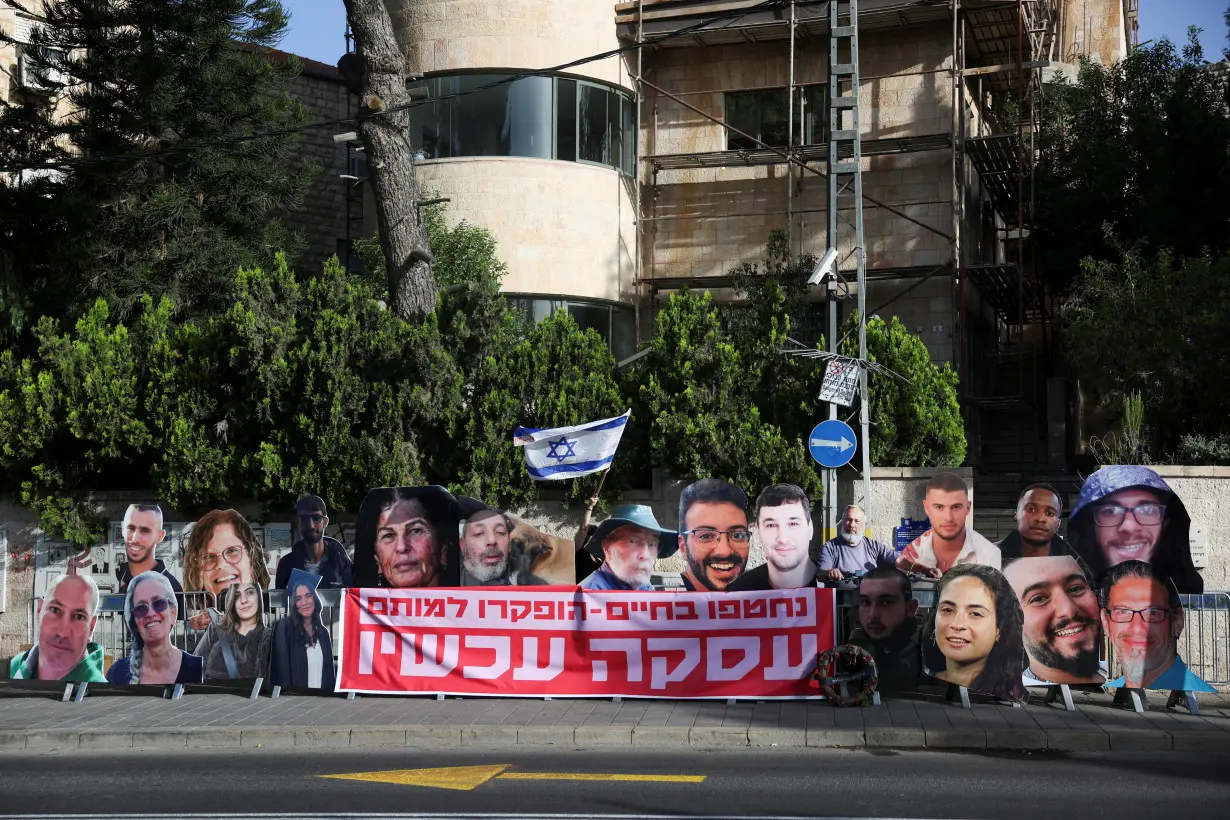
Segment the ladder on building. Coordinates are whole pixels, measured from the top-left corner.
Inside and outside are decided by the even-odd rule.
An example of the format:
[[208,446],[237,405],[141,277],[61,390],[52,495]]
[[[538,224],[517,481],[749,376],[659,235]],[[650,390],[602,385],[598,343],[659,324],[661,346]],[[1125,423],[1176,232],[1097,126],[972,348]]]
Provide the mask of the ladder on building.
[[[859,359],[866,362],[866,279],[863,194],[861,171],[861,142],[858,28],[858,0],[833,0],[829,4],[829,61],[828,206],[827,211],[828,249],[838,252],[838,261],[829,283],[829,352],[836,355],[839,336],[836,300],[841,264],[839,237],[843,235],[839,227],[843,222],[852,229],[855,261],[859,324]],[[861,369],[859,402],[861,468],[863,488],[863,499],[855,499],[871,519],[868,388],[868,374],[865,367]],[[838,523],[836,508],[836,471],[828,470],[826,476],[825,494],[829,515],[828,526],[836,527]],[[852,221],[839,214],[839,197],[848,192],[853,194],[854,216]],[[838,404],[829,403],[829,419],[838,418]]]

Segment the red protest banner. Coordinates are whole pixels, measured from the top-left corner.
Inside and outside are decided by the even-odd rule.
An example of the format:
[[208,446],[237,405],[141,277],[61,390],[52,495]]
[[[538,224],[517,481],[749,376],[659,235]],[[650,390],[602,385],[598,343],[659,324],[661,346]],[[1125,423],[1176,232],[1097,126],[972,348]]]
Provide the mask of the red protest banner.
[[452,589],[347,589],[343,603],[338,690],[372,694],[409,693],[538,697],[785,698],[819,697],[809,683],[819,652],[834,647],[835,599],[833,590],[820,588],[738,593],[602,592],[578,589],[460,588]]

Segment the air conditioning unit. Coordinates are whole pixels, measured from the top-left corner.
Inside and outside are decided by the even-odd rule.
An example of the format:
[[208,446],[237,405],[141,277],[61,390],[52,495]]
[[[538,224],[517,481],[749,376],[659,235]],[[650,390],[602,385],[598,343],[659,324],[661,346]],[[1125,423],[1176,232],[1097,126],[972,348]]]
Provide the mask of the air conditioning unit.
[[37,47],[24,43],[18,49],[18,71],[17,78],[24,89],[39,92],[53,92],[68,82],[68,76],[61,67],[66,63],[66,55],[63,50],[51,48],[41,48],[41,61],[34,58],[32,53]]

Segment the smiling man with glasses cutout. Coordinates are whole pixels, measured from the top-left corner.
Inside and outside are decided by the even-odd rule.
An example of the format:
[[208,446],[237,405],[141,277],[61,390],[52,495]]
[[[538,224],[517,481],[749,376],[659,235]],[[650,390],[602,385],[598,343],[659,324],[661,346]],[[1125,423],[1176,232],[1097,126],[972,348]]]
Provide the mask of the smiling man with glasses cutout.
[[1155,471],[1140,465],[1114,465],[1097,470],[1084,482],[1069,523],[1069,542],[1073,550],[1087,565],[1094,578],[1125,561],[1139,561],[1152,565],[1163,575],[1172,579],[1180,595],[1203,593],[1204,584],[1192,561],[1189,541],[1191,520],[1181,500]]
[[1178,640],[1184,628],[1185,618],[1179,594],[1171,580],[1145,562],[1133,560],[1119,563],[1103,577],[1099,595],[1102,623],[1114,649],[1114,654],[1122,672],[1120,677],[1107,683],[1107,687],[1169,689],[1180,691],[1215,691],[1189,671],[1178,652]]
[[686,487],[680,496],[679,509],[680,529],[678,543],[686,562],[686,568],[682,576],[684,587],[691,591],[724,591],[743,574],[750,550],[751,533],[748,526],[748,498],[741,489],[727,482],[716,479],[702,479]]

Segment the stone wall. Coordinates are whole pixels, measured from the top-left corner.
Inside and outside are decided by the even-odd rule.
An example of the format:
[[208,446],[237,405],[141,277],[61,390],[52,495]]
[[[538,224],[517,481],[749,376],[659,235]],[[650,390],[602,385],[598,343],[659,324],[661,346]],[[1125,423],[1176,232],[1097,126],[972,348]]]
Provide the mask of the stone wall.
[[581,163],[514,157],[427,160],[416,164],[421,187],[451,200],[446,206],[449,222],[464,220],[491,232],[498,245],[496,253],[509,269],[501,288],[510,293],[553,294],[622,301],[634,296],[636,229],[629,180],[615,170]]
[[[540,69],[619,48],[614,21],[614,4],[609,0],[386,0],[396,35],[404,53],[408,73],[428,73],[473,68],[509,68]],[[627,86],[623,64],[617,56],[568,69],[574,73]]]
[[[771,231],[786,227],[787,169],[783,165],[660,172],[646,196],[655,218],[646,263],[653,277],[719,276],[746,262],[759,259]],[[860,117],[864,140],[942,134],[951,132],[951,39],[944,25],[865,33],[860,44]],[[789,71],[788,49],[782,42],[732,46],[667,50],[650,61],[650,80],[713,117],[725,116],[725,92],[787,86]],[[952,159],[948,150],[863,158],[864,193],[945,234],[951,233]],[[864,221],[869,269],[944,264],[952,259],[952,242],[866,202]],[[645,153],[655,155],[719,151],[728,148],[725,129],[668,97],[648,93],[643,120]],[[794,238],[796,252],[820,254],[826,246],[827,182],[817,174],[796,173]],[[795,81],[800,86],[826,82],[828,55],[823,41],[814,41],[797,47]],[[853,251],[852,232],[844,231],[837,247],[843,260]],[[839,200],[839,208],[852,218],[854,205],[852,194]]]
[[1122,0],[1058,0],[1062,8],[1058,60],[1075,66],[1083,55],[1105,66],[1122,59],[1127,55],[1127,41]]
[[[1151,466],[1181,498],[1192,520],[1193,556],[1197,567],[1204,579],[1206,590],[1230,590],[1230,467],[1180,466]],[[1203,562],[1199,559],[1199,549],[1203,545],[1205,554]]]
[[[351,239],[362,237],[363,209],[362,188],[356,189],[353,181],[339,178],[354,173],[348,166],[347,146],[333,142],[333,135],[354,129],[346,124],[328,128],[310,129],[301,134],[300,156],[319,167],[319,173],[305,199],[301,210],[283,217],[288,226],[303,234],[308,246],[295,267],[310,274],[319,272],[325,261],[338,252],[339,246],[347,237],[347,199],[350,197]],[[304,59],[305,71],[291,84],[290,95],[306,108],[312,121],[349,117],[357,110],[357,105],[346,91],[336,68]],[[366,172],[361,170],[359,176],[366,176]]]

